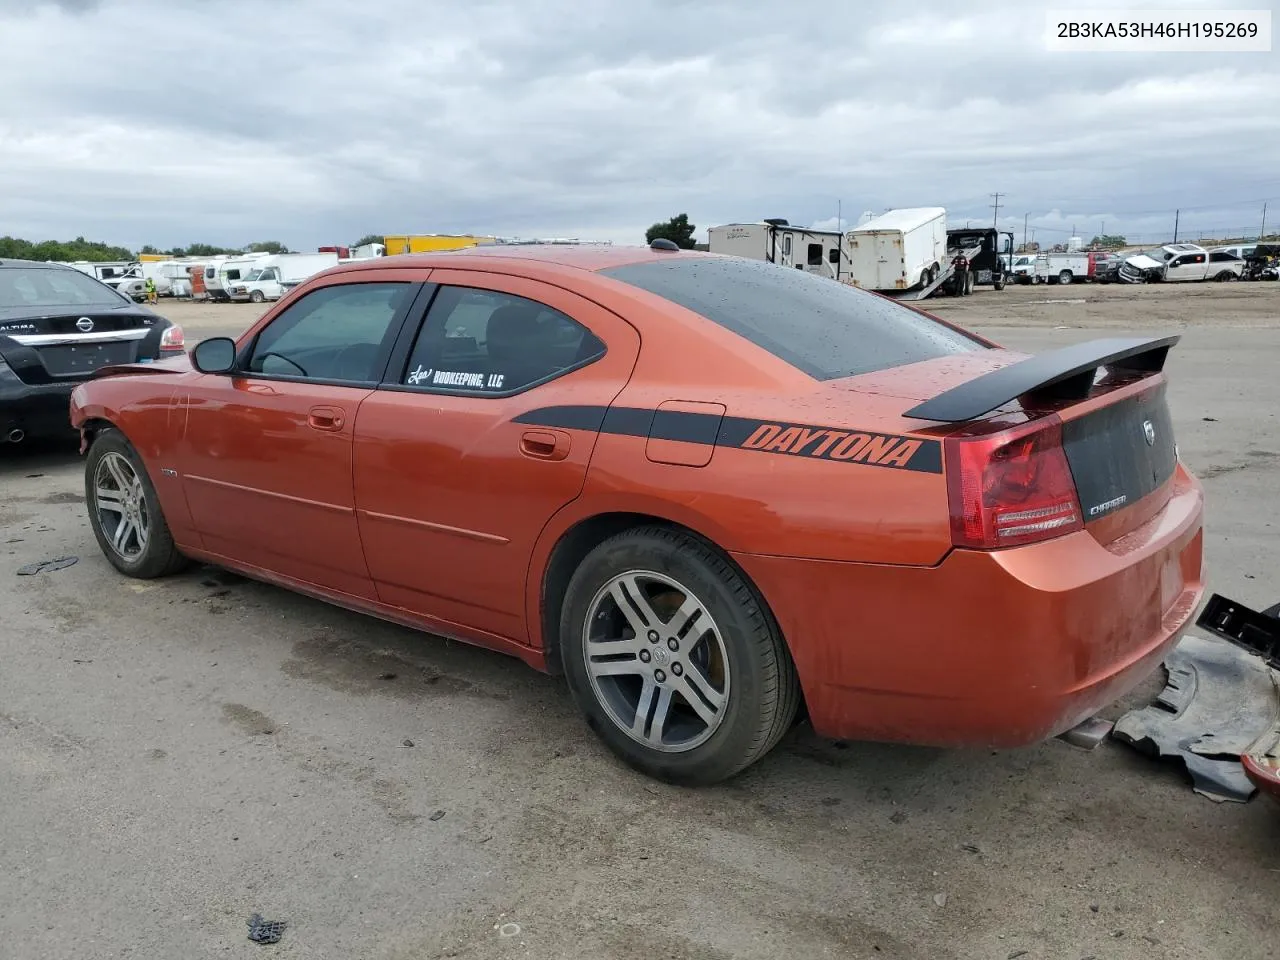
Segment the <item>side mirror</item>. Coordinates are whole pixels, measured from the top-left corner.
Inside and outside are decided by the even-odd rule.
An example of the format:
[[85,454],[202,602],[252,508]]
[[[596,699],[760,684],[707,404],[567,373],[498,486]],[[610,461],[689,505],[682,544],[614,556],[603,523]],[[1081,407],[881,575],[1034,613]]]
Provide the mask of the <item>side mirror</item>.
[[191,354],[193,366],[200,372],[210,374],[227,373],[233,369],[236,359],[236,345],[233,339],[225,337],[214,337],[202,341],[196,345]]

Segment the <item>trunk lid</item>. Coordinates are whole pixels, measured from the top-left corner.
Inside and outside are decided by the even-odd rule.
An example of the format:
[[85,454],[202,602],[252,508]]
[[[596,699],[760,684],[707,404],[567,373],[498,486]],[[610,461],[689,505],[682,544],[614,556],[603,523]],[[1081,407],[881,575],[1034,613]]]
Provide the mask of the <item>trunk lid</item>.
[[1043,359],[1000,348],[931,360],[828,383],[827,388],[901,399],[905,430],[944,438],[988,423],[1010,425],[1055,415],[1062,425],[1062,446],[1077,492],[1083,526],[1103,544],[1113,542],[1154,517],[1170,499],[1177,457],[1174,433],[1167,400],[1167,382],[1162,372],[1099,364],[1082,372],[1073,396],[1024,395],[1006,400],[976,417],[950,422],[932,422],[911,416],[912,401],[933,401],[948,391],[974,385],[975,381],[1024,362],[1035,363]]
[[153,341],[161,335],[157,328],[165,325],[161,317],[135,306],[88,305],[82,309],[52,308],[48,314],[32,316],[29,308],[0,310],[0,355],[24,383],[39,384],[84,378],[105,365],[134,362],[155,352]]

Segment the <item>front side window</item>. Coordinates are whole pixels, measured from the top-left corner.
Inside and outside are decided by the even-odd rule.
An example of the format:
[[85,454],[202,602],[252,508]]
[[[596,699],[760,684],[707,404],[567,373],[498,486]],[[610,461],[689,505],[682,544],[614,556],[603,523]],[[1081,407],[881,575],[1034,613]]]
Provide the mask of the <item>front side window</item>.
[[405,385],[450,392],[491,394],[512,392],[554,378],[603,356],[606,345],[587,328],[561,312],[536,301],[511,294],[475,288],[443,286],[431,307],[400,381]]
[[327,286],[307,294],[274,319],[256,338],[249,361],[249,371],[266,375],[308,379],[363,382],[376,381],[381,373],[377,365],[393,323],[412,295],[414,285],[407,283],[374,282]]

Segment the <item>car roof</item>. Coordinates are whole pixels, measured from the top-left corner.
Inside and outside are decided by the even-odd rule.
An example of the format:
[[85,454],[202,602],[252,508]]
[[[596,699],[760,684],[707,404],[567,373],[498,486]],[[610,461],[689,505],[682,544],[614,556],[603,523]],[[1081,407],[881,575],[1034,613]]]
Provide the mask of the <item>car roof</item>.
[[504,262],[511,268],[532,262],[595,272],[625,265],[647,262],[721,256],[705,252],[684,250],[676,251],[656,250],[641,246],[581,246],[565,244],[529,244],[478,246],[459,250],[386,256],[346,262],[326,271],[327,275],[364,270],[397,267],[444,268],[465,268],[483,263],[483,269],[500,271]]
[[58,262],[36,261],[13,258],[0,258],[0,268],[26,268],[60,270],[75,270],[75,268],[63,263]]

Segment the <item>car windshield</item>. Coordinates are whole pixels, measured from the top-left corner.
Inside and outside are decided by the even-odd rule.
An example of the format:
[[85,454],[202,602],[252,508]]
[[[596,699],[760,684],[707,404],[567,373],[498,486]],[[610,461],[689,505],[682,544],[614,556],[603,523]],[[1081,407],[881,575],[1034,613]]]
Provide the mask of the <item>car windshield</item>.
[[124,297],[102,283],[74,269],[0,266],[0,308],[29,307],[35,308],[90,305],[117,306]]
[[249,272],[247,276],[244,278],[247,283],[261,279],[264,269],[258,268]]
[[631,264],[604,270],[600,273],[647,291],[693,311],[766,350],[818,380],[830,380],[986,348],[981,342],[900,304],[836,280],[759,261],[735,257],[702,257]]

